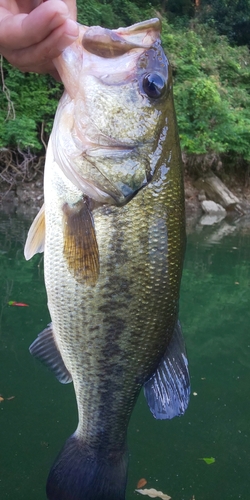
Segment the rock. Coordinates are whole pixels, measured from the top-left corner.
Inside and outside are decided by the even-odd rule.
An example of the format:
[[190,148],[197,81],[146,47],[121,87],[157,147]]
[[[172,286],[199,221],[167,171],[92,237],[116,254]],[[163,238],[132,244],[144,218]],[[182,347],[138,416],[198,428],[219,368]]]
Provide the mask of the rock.
[[23,183],[19,185],[18,185],[16,189],[16,193],[19,201],[21,203],[25,203],[30,206],[35,205],[33,206],[42,205],[43,195],[41,187],[37,187],[35,183]]
[[205,200],[201,202],[202,209],[205,213],[205,215],[203,215],[199,221],[199,224],[203,226],[208,226],[219,223],[221,221],[226,217],[227,213],[225,209],[220,205],[210,200]]
[[204,190],[201,190],[199,194],[198,195],[198,200],[202,202],[202,201],[206,200],[206,195]]
[[212,214],[214,215],[207,214],[202,216],[199,221],[199,225],[202,226],[210,226],[216,224],[217,224],[223,220],[225,216],[224,214],[220,213],[216,214]]
[[185,190],[185,195],[186,199],[189,199],[193,197],[194,195],[193,189],[190,187],[186,187]]
[[206,214],[213,215],[217,215],[219,214],[225,217],[227,212],[226,211],[222,206],[215,202],[210,200],[205,200],[201,202],[202,209]]
[[230,210],[235,209],[240,211],[240,201],[225,185],[216,175],[210,173],[210,174],[196,182],[196,186],[200,189],[204,190],[208,198],[219,204],[223,207]]

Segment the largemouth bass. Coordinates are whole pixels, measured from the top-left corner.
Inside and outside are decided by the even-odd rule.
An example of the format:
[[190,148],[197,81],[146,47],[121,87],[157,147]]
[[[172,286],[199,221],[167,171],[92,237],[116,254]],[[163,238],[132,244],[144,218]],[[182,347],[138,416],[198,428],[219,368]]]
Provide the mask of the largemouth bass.
[[181,156],[173,102],[171,70],[160,43],[160,24],[157,18],[128,27],[110,30],[99,27],[80,27],[79,39],[63,52],[55,64],[65,86],[65,92],[59,104],[46,156],[44,187],[44,206],[32,224],[25,247],[25,255],[28,260],[36,253],[44,251],[45,280],[52,323],[42,332],[30,347],[31,353],[51,368],[62,384],[73,381],[79,414],[78,428],[65,444],[50,472],[47,484],[47,499],[52,500],[124,500],[127,474],[127,428],[132,411],[142,386],[151,411],[156,418],[167,419],[184,413],[188,403],[190,389],[186,354],[178,316],[178,302],[185,243],[184,200]]

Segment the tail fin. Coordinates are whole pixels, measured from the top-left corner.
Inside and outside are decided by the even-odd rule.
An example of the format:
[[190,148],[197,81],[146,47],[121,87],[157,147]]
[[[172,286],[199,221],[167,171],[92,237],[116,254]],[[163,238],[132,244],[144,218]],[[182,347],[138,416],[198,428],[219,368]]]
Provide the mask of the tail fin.
[[125,493],[127,478],[127,471],[128,459],[126,451],[109,459],[108,457],[99,456],[98,450],[93,450],[85,446],[79,438],[74,433],[66,442],[61,452],[57,458],[49,474],[46,490],[48,500],[125,500]]

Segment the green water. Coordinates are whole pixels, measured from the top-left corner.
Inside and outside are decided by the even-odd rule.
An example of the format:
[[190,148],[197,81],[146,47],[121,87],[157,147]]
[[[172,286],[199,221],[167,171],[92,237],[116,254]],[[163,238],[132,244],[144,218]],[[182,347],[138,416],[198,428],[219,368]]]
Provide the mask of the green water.
[[[189,408],[184,417],[168,421],[155,421],[147,407],[142,394],[137,404],[130,423],[129,434],[130,464],[127,500],[150,498],[134,493],[138,479],[145,477],[149,486],[162,491],[177,500],[221,500],[238,499],[249,500],[250,466],[250,309],[249,305],[250,285],[250,223],[230,223],[226,226],[200,227],[189,235],[181,297],[181,319],[188,349],[192,386],[192,394]],[[49,321],[43,278],[43,263],[40,255],[26,263],[23,257],[23,246],[30,219],[0,213],[0,393],[4,400],[0,404],[0,498],[15,500],[46,500],[45,483],[50,466],[66,438],[75,430],[77,421],[76,408],[72,385],[64,386],[58,383],[51,373],[30,356],[28,346]],[[11,300],[27,303],[30,307],[15,307],[6,305]],[[215,457],[215,463],[208,465],[200,458]]]

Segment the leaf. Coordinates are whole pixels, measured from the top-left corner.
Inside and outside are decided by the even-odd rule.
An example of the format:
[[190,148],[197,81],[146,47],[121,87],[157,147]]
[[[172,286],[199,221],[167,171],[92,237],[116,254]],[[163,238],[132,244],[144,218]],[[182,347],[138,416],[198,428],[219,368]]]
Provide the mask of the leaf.
[[6,401],[7,400],[11,400],[15,398],[15,396],[11,396],[7,398],[5,398],[0,395],[0,403],[4,401],[5,400]]
[[157,498],[157,497],[162,499],[163,500],[171,500],[171,497],[164,493],[153,488],[149,489],[145,489],[141,490],[142,489],[136,489],[135,491],[143,495],[146,495],[150,497],[151,498]]
[[137,488],[141,488],[145,486],[147,484],[147,480],[145,478],[141,478],[138,482],[137,484]]
[[8,305],[13,306],[24,307],[28,307],[28,304],[20,302],[13,301],[9,301],[8,304]]
[[202,460],[209,465],[210,464],[211,464],[215,462],[215,458],[211,457],[209,458],[201,458],[198,460]]

